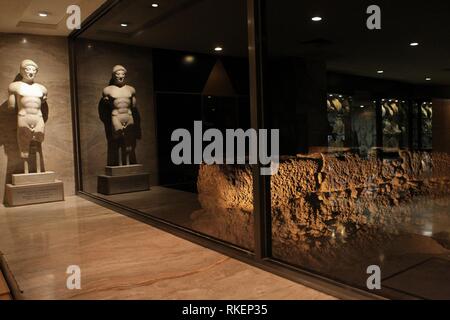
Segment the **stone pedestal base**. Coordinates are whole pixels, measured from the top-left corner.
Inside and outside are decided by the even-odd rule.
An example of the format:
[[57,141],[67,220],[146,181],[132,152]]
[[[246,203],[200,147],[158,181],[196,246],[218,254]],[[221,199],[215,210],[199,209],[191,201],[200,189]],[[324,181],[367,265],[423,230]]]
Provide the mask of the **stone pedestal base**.
[[142,191],[146,191],[150,189],[149,178],[149,174],[143,173],[139,174],[128,175],[118,176],[111,176],[103,175],[98,177],[98,193],[109,195],[126,193]]
[[98,193],[109,195],[127,193],[142,191],[146,191],[150,189],[149,178],[149,174],[144,172],[143,165],[139,164],[134,165],[118,166],[107,166],[105,169],[105,175],[98,176]]
[[120,176],[131,175],[142,174],[144,170],[143,169],[143,165],[139,164],[135,164],[137,165],[116,166],[108,166],[105,168],[105,172],[106,176]]
[[16,186],[21,185],[39,184],[44,183],[50,183],[55,182],[56,178],[56,176],[55,172],[49,171],[47,172],[41,173],[19,174],[13,174],[12,177],[12,184]]
[[38,183],[22,185],[18,185],[6,184],[6,204],[11,207],[16,206],[20,206],[43,203],[62,201],[64,200],[64,186],[63,182],[57,180],[52,182],[44,183]]

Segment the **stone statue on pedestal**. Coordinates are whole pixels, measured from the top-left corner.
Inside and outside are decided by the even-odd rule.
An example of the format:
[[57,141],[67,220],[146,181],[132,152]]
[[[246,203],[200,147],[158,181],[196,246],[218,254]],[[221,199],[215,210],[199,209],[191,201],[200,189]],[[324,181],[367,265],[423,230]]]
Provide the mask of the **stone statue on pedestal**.
[[98,175],[98,193],[108,195],[142,191],[146,191],[150,189],[149,180],[149,173],[145,172],[143,165],[137,163],[135,152],[137,139],[141,139],[140,118],[136,103],[136,89],[126,84],[125,80],[127,72],[126,68],[121,65],[116,65],[113,69],[112,77],[109,86],[103,89],[103,95],[99,105],[99,115],[104,125],[108,144],[108,163],[105,169],[105,175]]
[[[13,83],[9,84],[8,108],[13,109],[17,111],[17,137],[20,156],[23,160],[24,164],[24,174],[12,174],[12,183],[6,185],[5,194],[5,201],[8,206],[18,206],[59,201],[64,201],[64,185],[62,181],[56,179],[55,172],[45,170],[43,166],[42,145],[45,135],[45,124],[48,119],[47,90],[43,85],[34,82],[39,69],[38,65],[33,60],[25,60],[21,62],[20,70],[20,74]],[[36,154],[36,173],[30,173],[30,154]]]
[[103,96],[99,109],[100,117],[104,123],[109,144],[109,152],[114,152],[117,157],[108,155],[108,165],[116,165],[120,166],[134,164],[136,163],[135,154],[136,140],[140,138],[139,114],[137,110],[136,99],[136,92],[135,88],[126,84],[125,80],[127,72],[126,68],[120,65],[116,65],[113,69],[112,77],[110,85],[103,89]]
[[44,140],[45,132],[45,123],[47,119],[47,89],[42,85],[34,82],[36,76],[38,72],[39,68],[37,64],[31,60],[25,60],[21,62],[20,73],[21,79],[10,84],[9,87],[9,93],[8,104],[9,108],[17,110],[17,121],[18,127],[17,132],[18,144],[21,157],[24,162],[24,173],[29,174],[29,162],[30,148],[36,148],[36,169],[37,173],[41,173],[42,151],[41,145]]

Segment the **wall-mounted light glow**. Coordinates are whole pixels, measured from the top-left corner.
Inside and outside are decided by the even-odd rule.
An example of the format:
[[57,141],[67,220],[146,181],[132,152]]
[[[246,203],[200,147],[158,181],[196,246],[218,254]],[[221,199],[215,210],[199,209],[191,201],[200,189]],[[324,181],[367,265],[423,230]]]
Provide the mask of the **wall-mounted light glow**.
[[419,46],[419,43],[417,42],[412,42],[411,41],[410,46],[415,47],[415,46]]
[[121,27],[128,27],[128,23],[121,23],[121,25],[120,23]]
[[48,17],[49,13],[48,15],[48,12],[41,11],[43,12],[39,12],[38,15],[41,17]]
[[217,52],[219,52],[223,51],[223,48],[219,46],[217,47],[216,47],[213,49]]
[[425,78],[426,81],[430,81],[433,80],[429,77]]
[[316,17],[312,17],[311,20],[315,22],[318,22],[323,20],[323,18],[319,16],[314,16]]
[[366,106],[362,105],[359,107],[363,108]]
[[155,8],[159,7],[159,4],[158,3],[154,3],[153,2],[152,7]]
[[24,37],[21,41],[22,44],[24,44],[28,43],[27,39],[25,38]]
[[378,74],[382,74],[385,72],[382,70],[378,70],[377,72]]

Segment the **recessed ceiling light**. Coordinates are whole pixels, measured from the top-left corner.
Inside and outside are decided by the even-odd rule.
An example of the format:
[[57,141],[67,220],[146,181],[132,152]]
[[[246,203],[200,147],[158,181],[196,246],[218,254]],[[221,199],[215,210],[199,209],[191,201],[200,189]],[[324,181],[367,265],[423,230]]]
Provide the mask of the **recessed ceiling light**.
[[317,22],[322,21],[322,17],[318,16],[315,16],[314,18],[313,16],[311,20],[315,22]]
[[41,17],[48,17],[49,13],[48,15],[48,12],[41,11],[43,12],[39,12],[38,15]]
[[419,46],[419,43],[417,42],[412,42],[411,41],[410,46],[415,47],[415,46]]
[[431,81],[432,79],[429,77],[428,76],[425,80],[427,81]]
[[128,23],[121,23],[121,26],[124,27],[128,27]]
[[217,48],[216,46],[214,50],[217,52],[219,52],[223,51],[223,48],[219,46]]
[[377,72],[378,74],[382,74],[385,72],[382,70],[378,70]]
[[184,57],[183,60],[185,64],[191,64],[195,62],[195,57],[192,55],[188,55]]
[[153,2],[152,7],[156,8],[160,6],[159,5],[158,3],[154,3]]

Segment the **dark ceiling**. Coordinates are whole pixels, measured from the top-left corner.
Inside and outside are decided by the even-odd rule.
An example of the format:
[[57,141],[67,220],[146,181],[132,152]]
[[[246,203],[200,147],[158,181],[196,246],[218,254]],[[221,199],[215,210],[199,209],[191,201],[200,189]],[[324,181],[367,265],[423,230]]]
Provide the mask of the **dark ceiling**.
[[[326,0],[267,0],[267,37],[270,56],[293,56],[305,58],[325,60],[329,70],[370,77],[392,79],[415,83],[450,85],[450,23],[448,19],[450,12],[450,0],[409,1],[403,0],[379,0],[375,1],[355,0],[336,1]],[[159,48],[215,54],[213,48],[219,45],[224,47],[223,55],[242,56],[247,55],[247,33],[246,0],[154,0],[161,5],[157,8],[151,8],[152,0],[129,0],[122,2],[86,32],[83,36],[90,39],[103,40]],[[366,29],[367,6],[375,3],[382,8],[382,29],[373,31]],[[312,22],[310,18],[317,15],[324,17],[322,22]],[[421,44],[416,47],[410,47],[409,43],[415,41]],[[124,28],[119,25],[124,22],[129,23],[129,27]],[[385,70],[383,75],[377,74],[377,70]],[[425,77],[431,77],[433,81],[425,81]]]
[[[169,49],[202,53],[212,53],[214,48],[221,45],[225,48],[224,54],[234,56],[245,56],[247,52],[247,24],[246,1],[239,0],[124,0],[91,28],[82,35],[90,39],[112,41],[155,48]],[[129,23],[129,27],[124,28],[119,25],[124,22]],[[156,1],[160,7],[154,8],[150,5]]]
[[[326,59],[328,68],[337,71],[365,76],[394,79],[417,83],[425,83],[425,77],[432,77],[431,83],[450,84],[450,25],[448,18],[450,11],[450,0],[407,1],[403,0],[387,1],[383,0],[371,1],[358,0],[330,1],[319,0],[311,1],[269,0],[267,9],[269,22],[269,46],[272,55],[287,55]],[[369,16],[366,12],[368,6],[375,3],[381,7],[382,29],[373,31],[366,28],[366,21]],[[323,21],[318,23],[311,21],[311,16],[323,16]],[[413,41],[421,43],[416,47],[408,46]],[[376,70],[384,70],[384,75],[378,75]]]

